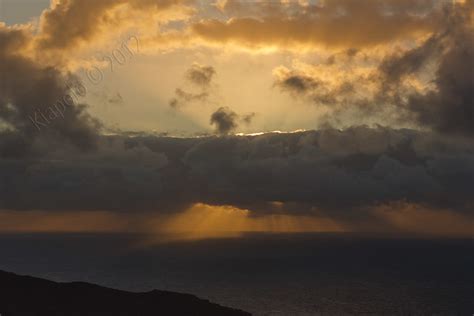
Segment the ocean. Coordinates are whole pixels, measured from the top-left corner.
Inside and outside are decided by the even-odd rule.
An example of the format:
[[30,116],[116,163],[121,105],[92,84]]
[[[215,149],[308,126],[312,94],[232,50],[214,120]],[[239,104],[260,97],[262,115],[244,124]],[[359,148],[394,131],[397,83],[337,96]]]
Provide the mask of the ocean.
[[446,239],[411,237],[404,238],[350,234],[247,234],[242,237],[159,243],[146,242],[149,236],[130,234],[2,234],[0,238],[0,270],[40,277],[62,282],[83,281],[130,291],[166,290],[193,294],[223,305],[242,309],[258,315],[474,315],[474,239]]

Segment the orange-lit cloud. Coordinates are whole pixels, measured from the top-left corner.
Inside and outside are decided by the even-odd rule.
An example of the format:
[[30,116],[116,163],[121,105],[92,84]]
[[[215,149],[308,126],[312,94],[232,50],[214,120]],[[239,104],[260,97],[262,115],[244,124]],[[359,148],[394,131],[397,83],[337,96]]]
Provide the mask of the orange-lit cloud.
[[[295,3],[289,8],[283,4],[279,4],[263,2],[258,4],[239,1],[228,1],[220,5],[220,9],[232,15],[227,21],[215,19],[203,21],[192,26],[193,31],[200,37],[211,42],[220,43],[231,43],[250,47],[271,46],[275,45],[288,48],[305,46],[328,47],[367,47],[403,39],[414,39],[434,31],[438,26],[439,10],[433,7],[432,1],[383,1],[371,0],[367,1],[337,0],[329,0],[317,5],[303,5]],[[244,11],[248,14],[255,13],[251,17],[238,16],[239,11]]]
[[144,0],[135,0],[131,1],[117,0],[87,1],[69,0],[57,0],[52,3],[51,8],[43,12],[40,20],[39,49],[63,49],[75,48],[81,44],[85,45],[105,40],[102,36],[110,36],[132,28],[136,29],[142,27],[141,32],[147,27],[152,32],[158,32],[158,26],[152,27],[158,22],[165,23],[171,20],[181,20],[191,13],[190,8],[185,4],[193,2],[188,0],[160,0],[156,1]]
[[[334,0],[311,4],[304,1],[261,2],[229,1],[218,1],[215,6],[208,4],[198,4],[192,0],[135,0],[131,1],[117,0],[105,0],[97,2],[70,0],[55,0],[49,9],[44,11],[40,18],[36,41],[38,50],[56,52],[51,58],[58,58],[58,52],[66,51],[70,54],[77,54],[76,48],[89,48],[103,45],[109,40],[131,31],[139,33],[143,41],[145,49],[160,50],[178,47],[214,46],[229,43],[239,47],[258,49],[275,47],[298,51],[302,48],[320,47],[341,48],[369,47],[401,40],[416,40],[439,29],[439,21],[442,17],[440,7],[427,0],[406,1],[380,0],[359,1],[347,0]],[[169,21],[180,21],[184,24],[179,29],[165,28]],[[204,11],[216,10],[212,15]],[[220,15],[227,18],[213,18]]]

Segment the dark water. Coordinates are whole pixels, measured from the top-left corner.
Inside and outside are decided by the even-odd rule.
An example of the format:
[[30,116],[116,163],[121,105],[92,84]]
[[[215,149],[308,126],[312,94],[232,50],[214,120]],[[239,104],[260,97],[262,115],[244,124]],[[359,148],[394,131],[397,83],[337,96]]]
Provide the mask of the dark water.
[[221,304],[246,310],[259,315],[474,315],[474,240],[395,238],[372,237],[353,235],[302,234],[298,235],[250,235],[237,239],[226,239],[164,244],[145,247],[141,246],[141,236],[133,235],[0,235],[0,269],[23,274],[28,274],[59,281],[84,281],[132,291],[145,291],[155,288],[195,294]]

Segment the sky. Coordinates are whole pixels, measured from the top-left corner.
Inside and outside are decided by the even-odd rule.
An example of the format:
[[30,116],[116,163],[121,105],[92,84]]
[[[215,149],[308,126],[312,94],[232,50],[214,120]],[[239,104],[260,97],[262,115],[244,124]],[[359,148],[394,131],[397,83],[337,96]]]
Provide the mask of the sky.
[[119,232],[144,232],[195,238],[238,235],[247,232],[373,232],[451,236],[474,236],[474,219],[472,191],[474,180],[474,1],[402,0],[291,0],[257,1],[225,0],[111,0],[91,1],[69,0],[0,0],[0,231]]

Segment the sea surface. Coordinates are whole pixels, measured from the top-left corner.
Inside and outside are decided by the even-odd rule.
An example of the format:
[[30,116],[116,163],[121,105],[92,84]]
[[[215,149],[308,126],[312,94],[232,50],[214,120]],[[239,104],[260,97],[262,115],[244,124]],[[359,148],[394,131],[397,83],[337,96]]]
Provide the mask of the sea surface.
[[0,270],[36,276],[58,281],[85,281],[109,287],[133,291],[147,291],[153,288],[194,294],[220,304],[245,310],[258,315],[474,315],[474,239],[397,238],[393,237],[345,234],[251,234],[236,238],[178,242],[150,243],[147,236],[128,234],[47,234],[11,235],[0,235]]

